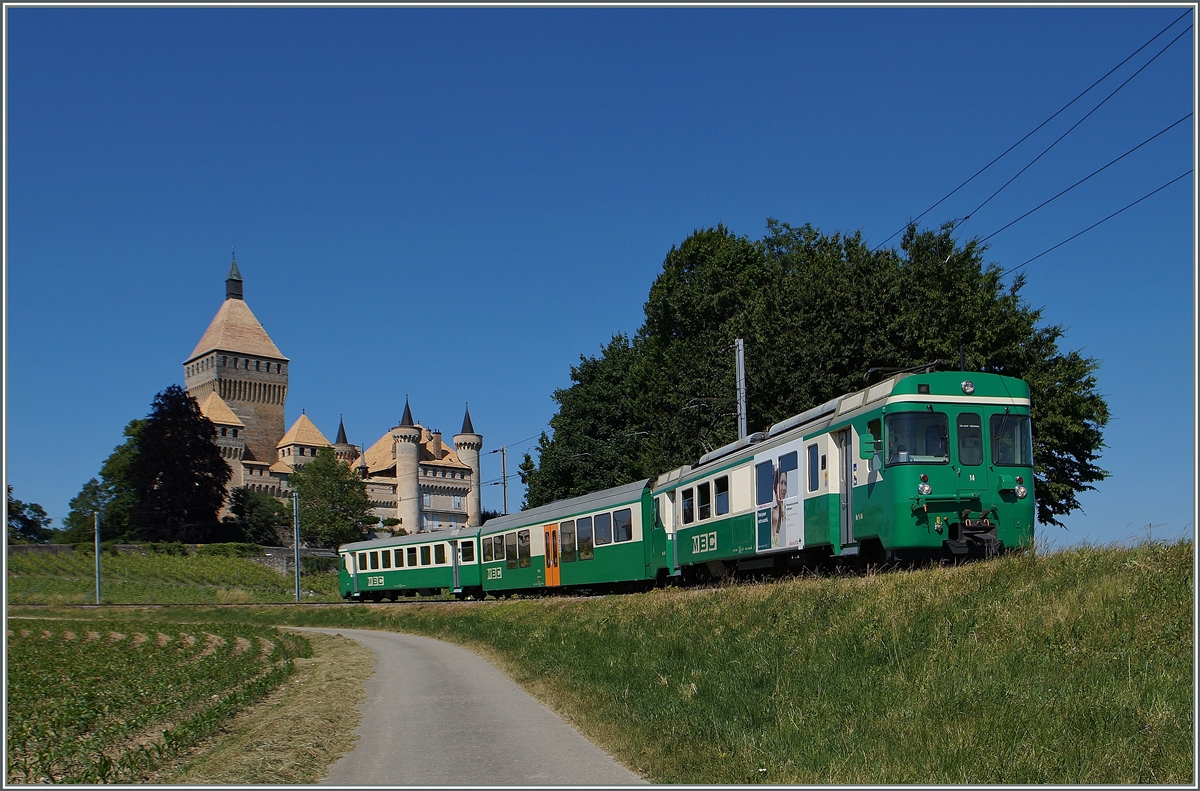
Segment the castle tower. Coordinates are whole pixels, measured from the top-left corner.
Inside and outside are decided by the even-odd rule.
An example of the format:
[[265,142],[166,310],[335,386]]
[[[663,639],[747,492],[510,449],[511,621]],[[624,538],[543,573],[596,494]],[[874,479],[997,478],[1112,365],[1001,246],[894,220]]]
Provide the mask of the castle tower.
[[407,397],[401,423],[392,432],[396,467],[397,517],[401,522],[400,527],[413,535],[421,530],[421,503],[418,477],[419,467],[421,431],[414,423]]
[[479,526],[481,522],[481,495],[480,452],[483,446],[483,436],[475,433],[469,412],[469,405],[465,412],[461,433],[455,435],[453,440],[460,461],[471,468],[471,480],[470,489],[467,499],[467,526]]
[[243,281],[234,259],[226,281],[226,298],[192,353],[184,362],[186,391],[203,403],[209,393],[216,393],[241,422],[240,437],[245,442],[244,463],[270,465],[277,459],[276,446],[285,434],[284,409],[288,386],[288,358],[282,355],[243,299]]
[[333,445],[335,455],[338,460],[348,465],[352,464],[358,455],[357,448],[348,442],[344,426],[344,422],[340,415],[339,422],[339,426],[335,441]]

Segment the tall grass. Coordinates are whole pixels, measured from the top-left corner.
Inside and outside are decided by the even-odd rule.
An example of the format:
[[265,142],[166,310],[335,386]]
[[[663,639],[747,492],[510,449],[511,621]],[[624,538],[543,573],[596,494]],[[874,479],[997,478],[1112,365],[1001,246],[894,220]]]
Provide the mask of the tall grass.
[[272,622],[386,629],[424,634],[474,647],[491,657],[608,751],[653,781],[680,783],[1193,783],[1193,546],[1189,542],[1018,555],[978,564],[865,576],[804,578],[768,584],[738,584],[712,589],[671,589],[591,600],[544,599],[497,603],[239,611],[234,617]]
[[[113,604],[151,604],[269,602],[293,601],[295,596],[294,576],[280,573],[264,565],[244,558],[201,555],[181,556],[161,554],[102,554],[101,559],[101,602]],[[82,604],[95,602],[94,555],[81,553],[55,555],[12,555],[8,559],[7,600],[9,604]],[[337,573],[301,574],[302,594],[310,601],[339,601]]]

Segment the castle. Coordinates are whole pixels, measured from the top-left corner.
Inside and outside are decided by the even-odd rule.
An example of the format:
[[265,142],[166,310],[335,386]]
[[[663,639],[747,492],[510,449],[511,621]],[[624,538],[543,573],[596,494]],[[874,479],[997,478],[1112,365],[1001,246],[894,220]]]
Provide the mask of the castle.
[[468,408],[460,432],[452,437],[453,446],[444,443],[441,432],[415,423],[406,397],[402,419],[365,450],[348,442],[343,421],[332,444],[304,413],[285,431],[284,407],[288,392],[289,360],[279,350],[243,299],[243,281],[234,259],[227,278],[225,300],[184,365],[186,390],[199,402],[202,413],[216,426],[218,447],[233,473],[227,488],[246,487],[282,499],[290,498],[289,474],[315,456],[319,448],[332,448],[337,459],[357,469],[365,481],[373,512],[379,519],[398,518],[397,528],[414,533],[481,524],[480,455],[484,438],[474,430]]

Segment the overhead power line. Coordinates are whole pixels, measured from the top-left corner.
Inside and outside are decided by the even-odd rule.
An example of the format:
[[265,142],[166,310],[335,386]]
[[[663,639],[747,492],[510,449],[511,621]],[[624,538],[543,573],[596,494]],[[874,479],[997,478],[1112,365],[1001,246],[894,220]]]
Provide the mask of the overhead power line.
[[909,222],[885,239],[871,251],[876,251],[898,234],[902,232],[912,223],[917,221],[956,193],[1067,109],[1165,33],[1172,27],[1191,13],[1190,9],[1169,24],[1114,67],[1007,149]]
[[1194,115],[1189,112],[1185,116],[1139,144],[1060,192],[982,239],[978,242],[983,243],[1070,191],[1077,187],[1160,136]]
[[1001,272],[1001,277],[1023,267],[1091,230],[1159,192],[1192,173],[1190,169],[1163,185],[1104,218],[1090,226],[1037,255],[1016,266]]

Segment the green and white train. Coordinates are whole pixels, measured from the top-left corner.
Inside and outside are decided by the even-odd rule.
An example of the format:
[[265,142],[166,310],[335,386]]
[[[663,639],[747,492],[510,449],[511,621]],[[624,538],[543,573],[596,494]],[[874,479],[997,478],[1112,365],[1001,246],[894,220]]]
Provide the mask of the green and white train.
[[483,526],[342,545],[341,592],[346,599],[374,600],[448,589],[462,596],[503,595],[560,588],[616,588],[708,579],[732,573],[816,564],[854,557],[867,562],[990,555],[1032,544],[1035,518],[1029,388],[1024,381],[992,373],[901,372],[877,384],[835,399],[705,455],[698,461],[658,477],[492,519]]

